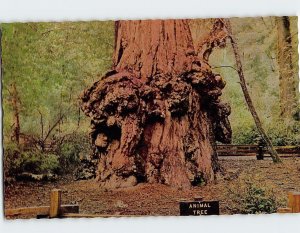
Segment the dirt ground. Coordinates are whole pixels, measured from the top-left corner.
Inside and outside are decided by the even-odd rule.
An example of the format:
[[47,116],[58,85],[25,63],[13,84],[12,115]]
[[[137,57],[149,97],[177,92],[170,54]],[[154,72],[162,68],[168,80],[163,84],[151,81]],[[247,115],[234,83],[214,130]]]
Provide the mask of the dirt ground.
[[284,158],[282,164],[274,164],[269,158],[262,161],[258,161],[253,157],[246,157],[221,157],[220,162],[224,170],[223,174],[218,174],[216,179],[213,183],[200,187],[196,187],[186,190],[176,189],[164,185],[154,184],[140,184],[134,187],[115,190],[106,190],[100,187],[98,183],[93,180],[77,181],[73,181],[70,177],[61,179],[56,182],[38,183],[26,182],[19,182],[9,186],[5,187],[5,208],[29,207],[32,206],[49,205],[49,198],[50,190],[54,188],[58,188],[62,190],[62,204],[79,204],[80,209],[80,213],[91,214],[134,215],[179,215],[179,200],[193,200],[194,197],[203,197],[204,200],[220,200],[220,214],[232,214],[232,201],[228,195],[228,189],[234,187],[239,188],[238,181],[245,179],[250,179],[257,184],[269,187],[276,192],[279,198],[285,199],[288,191],[300,191],[300,158]]

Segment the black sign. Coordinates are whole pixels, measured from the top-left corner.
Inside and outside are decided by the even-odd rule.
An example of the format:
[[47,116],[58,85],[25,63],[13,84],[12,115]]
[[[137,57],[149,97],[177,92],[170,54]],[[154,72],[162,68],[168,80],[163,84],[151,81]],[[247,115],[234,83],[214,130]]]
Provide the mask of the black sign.
[[205,215],[219,215],[219,201],[195,201],[191,202],[180,202],[180,215],[183,216],[187,216],[194,215],[192,216]]

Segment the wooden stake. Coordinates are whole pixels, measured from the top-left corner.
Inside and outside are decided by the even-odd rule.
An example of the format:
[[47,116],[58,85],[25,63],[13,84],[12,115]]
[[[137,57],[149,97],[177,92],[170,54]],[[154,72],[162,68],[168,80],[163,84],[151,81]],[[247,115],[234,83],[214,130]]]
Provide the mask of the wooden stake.
[[50,205],[49,216],[50,218],[54,218],[58,217],[60,213],[61,201],[61,190],[57,189],[55,189],[51,191],[50,198]]
[[295,194],[294,192],[294,201],[293,212],[296,213],[300,213],[300,192],[296,192]]
[[288,195],[288,208],[292,209],[293,208],[294,200],[293,192],[289,192]]
[[1,44],[2,40],[2,28],[0,25],[0,80],[3,80],[3,74],[2,59],[2,42]]
[[300,192],[289,192],[288,197],[288,207],[291,208],[293,213],[300,213]]

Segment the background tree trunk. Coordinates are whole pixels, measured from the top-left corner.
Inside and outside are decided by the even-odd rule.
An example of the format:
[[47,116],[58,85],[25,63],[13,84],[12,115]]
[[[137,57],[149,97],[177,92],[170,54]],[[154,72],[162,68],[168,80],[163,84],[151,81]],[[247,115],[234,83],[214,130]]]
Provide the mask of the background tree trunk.
[[91,119],[92,130],[91,135],[94,148],[94,157],[98,162],[98,172],[97,177],[105,187],[118,187],[133,186],[140,182],[161,183],[179,187],[188,187],[210,181],[214,178],[214,173],[218,168],[218,164],[214,149],[215,139],[225,142],[230,142],[231,136],[231,131],[227,116],[231,113],[228,105],[220,103],[221,90],[225,85],[223,79],[218,75],[213,74],[208,63],[198,57],[195,51],[188,22],[187,20],[140,20],[138,21],[117,21],[116,26],[116,37],[113,70],[109,72],[99,81],[82,94],[82,109]]
[[280,91],[279,96],[280,98],[281,116],[282,117],[288,120],[292,119],[292,115],[294,114],[294,111],[297,106],[297,86],[296,88],[297,82],[296,77],[294,73],[292,58],[293,49],[292,48],[292,38],[290,28],[290,20],[288,16],[282,17],[276,17],[276,21],[278,33],[278,44],[277,51],[279,70],[279,85]]
[[19,117],[20,113],[19,106],[19,97],[15,81],[11,86],[11,99],[13,111],[13,127],[12,141],[13,141],[18,145],[19,145],[20,139],[20,121]]
[[2,82],[3,78],[3,74],[2,59],[2,29],[0,25],[0,79]]

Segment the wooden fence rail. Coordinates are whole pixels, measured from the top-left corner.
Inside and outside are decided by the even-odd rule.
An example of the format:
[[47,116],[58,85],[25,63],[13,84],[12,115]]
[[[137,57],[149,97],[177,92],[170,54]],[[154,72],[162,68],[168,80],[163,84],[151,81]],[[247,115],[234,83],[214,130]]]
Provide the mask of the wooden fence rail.
[[[79,213],[79,205],[61,205],[61,190],[55,189],[51,191],[50,198],[50,206],[28,207],[13,209],[5,209],[5,216],[10,217],[22,215],[36,215],[37,217],[41,216],[45,218],[45,217],[54,218],[80,218],[111,217],[140,217],[143,215],[119,215],[97,214],[85,214]],[[276,213],[300,213],[300,192],[288,192],[288,207],[284,208],[279,208]]]
[[79,213],[79,205],[61,205],[61,190],[57,189],[53,189],[50,194],[50,206],[27,207],[12,209],[5,209],[5,217],[13,217],[23,215],[34,215],[38,218],[92,218],[101,217],[105,218],[110,217],[140,217],[143,215],[120,215],[98,214],[87,214]]
[[[258,145],[235,145],[229,144],[231,145],[217,145],[217,150],[218,156],[249,156],[257,154],[257,153],[259,149]],[[300,146],[274,146],[275,150],[284,157],[300,156]],[[268,154],[267,150],[264,147],[263,152],[266,154]]]
[[61,190],[57,189],[55,189],[51,191],[50,196],[50,204],[49,206],[27,207],[12,209],[5,209],[5,216],[7,217],[11,216],[28,215],[35,215],[38,217],[40,216],[52,218],[60,217],[62,215],[66,213],[70,214],[73,213],[79,213],[79,205],[61,205]]
[[[10,216],[29,215],[44,216],[48,216],[50,211],[50,206],[40,206],[36,207],[26,207],[11,209],[6,209],[5,212],[5,216]],[[67,213],[78,213],[79,211],[79,206],[77,205],[61,205],[60,210],[62,214]]]

